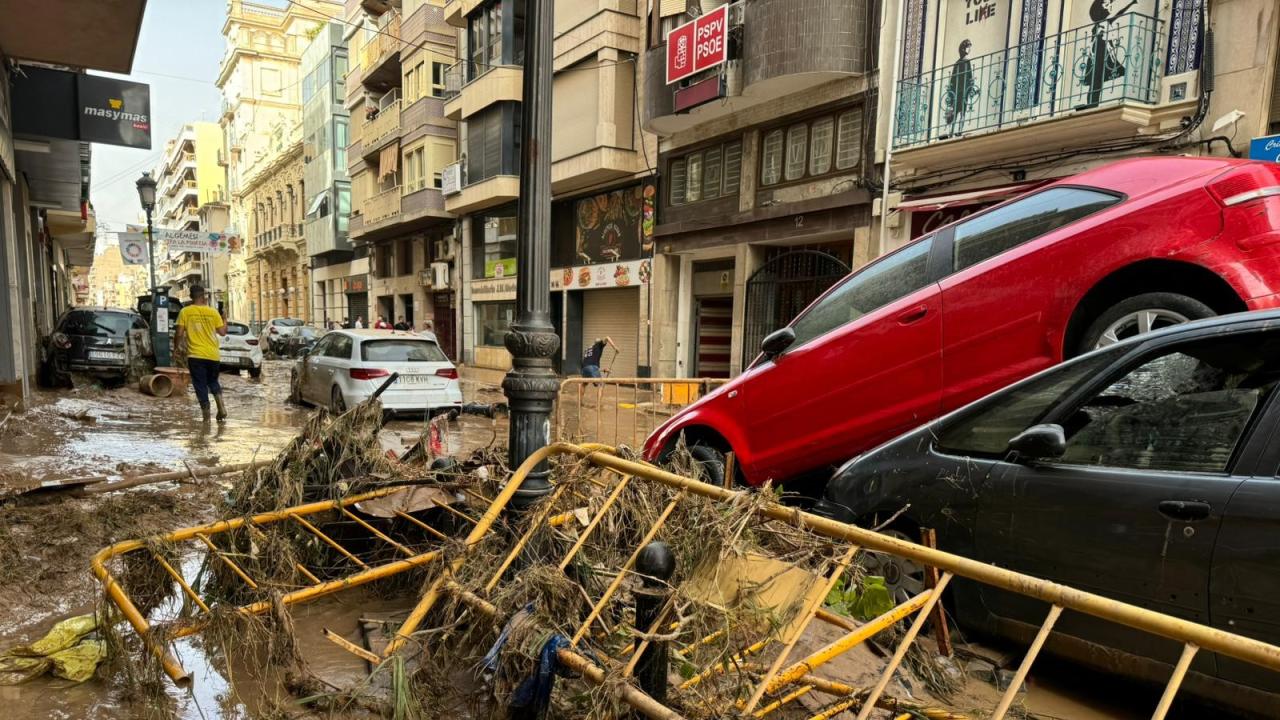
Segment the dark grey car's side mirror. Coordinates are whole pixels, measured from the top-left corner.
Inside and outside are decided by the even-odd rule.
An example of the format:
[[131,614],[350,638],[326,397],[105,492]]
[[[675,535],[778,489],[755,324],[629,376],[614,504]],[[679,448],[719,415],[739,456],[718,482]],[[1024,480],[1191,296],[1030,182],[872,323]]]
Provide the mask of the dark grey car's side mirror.
[[775,358],[781,354],[791,346],[795,341],[796,337],[793,329],[789,327],[784,327],[768,335],[761,343],[761,352],[769,359]]
[[1053,459],[1061,457],[1066,452],[1066,443],[1065,432],[1062,426],[1055,424],[1038,424],[1023,431],[1009,441],[1008,450],[1016,453],[1023,459],[1031,460],[1044,459]]

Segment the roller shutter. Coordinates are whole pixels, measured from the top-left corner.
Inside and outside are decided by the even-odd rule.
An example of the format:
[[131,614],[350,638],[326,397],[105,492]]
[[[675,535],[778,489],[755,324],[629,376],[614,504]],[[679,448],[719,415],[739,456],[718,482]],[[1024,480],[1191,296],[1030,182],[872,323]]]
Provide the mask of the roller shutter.
[[620,350],[615,360],[613,350],[607,347],[601,362],[602,369],[611,369],[609,377],[627,378],[636,376],[640,343],[639,310],[640,288],[584,290],[583,319],[583,346],[580,350],[580,355],[586,351],[597,338],[611,337]]

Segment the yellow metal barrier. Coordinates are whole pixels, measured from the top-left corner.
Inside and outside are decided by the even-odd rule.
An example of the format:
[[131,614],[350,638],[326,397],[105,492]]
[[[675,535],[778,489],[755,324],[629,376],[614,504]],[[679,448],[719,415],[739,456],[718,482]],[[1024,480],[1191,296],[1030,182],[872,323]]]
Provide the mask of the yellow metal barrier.
[[654,429],[677,411],[730,380],[719,378],[607,378],[599,379],[574,377],[563,380],[557,397],[555,439],[566,442],[578,442],[585,438],[615,446],[620,445],[639,447]]
[[[499,588],[524,551],[544,539],[538,533],[559,533],[558,546],[569,547],[556,564],[563,571],[620,509],[619,495],[640,485],[661,508],[634,542],[620,567],[601,569],[611,581],[592,598],[586,585],[573,581],[591,605],[571,632],[572,640],[556,652],[560,662],[594,685],[607,686],[615,697],[645,716],[667,720],[686,717],[673,708],[696,701],[699,689],[733,672],[746,686],[730,699],[741,714],[764,718],[815,692],[833,699],[812,720],[854,711],[864,720],[877,708],[938,720],[963,720],[964,714],[885,696],[885,690],[951,579],[963,578],[1047,602],[1047,617],[990,718],[1002,719],[1063,611],[1082,613],[1179,642],[1184,648],[1152,717],[1164,719],[1197,652],[1202,649],[1280,672],[1280,648],[1258,641],[811,514],[741,491],[732,491],[618,456],[610,447],[556,443],[533,454],[515,473],[478,519],[459,512],[473,527],[462,544],[454,547],[382,656],[389,657],[417,640],[419,628],[446,597],[501,627],[508,619],[487,594]],[[692,502],[709,502],[744,511],[759,522],[758,533],[780,528],[826,539],[835,552],[813,573],[819,581],[793,620],[750,635],[731,658],[694,670],[664,704],[640,690],[632,676],[639,658],[658,635],[689,658],[707,644],[741,636],[731,620],[708,636],[672,618],[670,603],[650,627],[628,628],[619,606],[625,585],[636,578],[636,559],[678,509]],[[821,599],[862,551],[890,553],[942,571],[938,584],[864,624],[832,616],[821,609]],[[558,484],[546,501],[527,515],[510,516],[501,562],[476,552],[534,467],[557,457],[593,465],[612,483],[589,477],[588,498],[568,483]],[[817,674],[832,661],[908,618],[913,619],[873,687],[859,688]],[[383,542],[407,557],[364,569],[341,580],[321,582],[285,595],[286,604],[300,602],[442,559],[441,550],[383,536]],[[249,523],[261,524],[291,519],[327,539],[303,517],[333,511],[346,515],[355,502],[396,492],[389,490],[331,503],[321,503],[170,533],[164,540],[199,540],[216,553],[209,537]],[[151,639],[148,623],[104,566],[110,558],[151,547],[140,541],[125,541],[97,554],[93,568],[114,601],[179,683],[188,681],[184,673]],[[841,628],[844,634],[801,658],[792,659],[798,637],[815,619]],[[605,645],[607,637],[617,641],[620,621],[630,640],[625,647]],[[165,569],[194,601],[194,590],[169,566]],[[261,601],[241,608],[245,613],[264,612],[270,604]],[[181,627],[179,635],[198,631],[198,621]],[[468,588],[458,580],[465,576],[474,581]],[[437,532],[415,520],[428,535]],[[247,584],[253,579],[233,569]]]

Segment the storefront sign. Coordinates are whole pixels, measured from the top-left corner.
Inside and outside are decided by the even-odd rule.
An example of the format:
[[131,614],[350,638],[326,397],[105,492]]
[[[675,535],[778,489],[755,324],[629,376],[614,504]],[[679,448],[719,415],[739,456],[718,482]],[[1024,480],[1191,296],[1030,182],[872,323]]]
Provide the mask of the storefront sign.
[[635,261],[558,269],[551,271],[551,289],[555,291],[626,287],[649,284],[652,273],[651,259],[644,259]]
[[91,75],[77,75],[80,140],[84,141],[147,149],[152,148],[149,85]]
[[1280,134],[1251,139],[1249,150],[1249,158],[1255,160],[1263,160],[1273,162],[1280,162]]
[[723,64],[728,57],[728,5],[723,5],[715,10],[672,30],[667,37],[667,84],[673,84],[696,73]]
[[496,260],[487,260],[485,264],[485,278],[497,278],[512,277],[516,275],[516,258],[504,258]]
[[368,293],[368,275],[361,275],[359,276],[353,276],[344,280],[344,292],[348,294],[357,293]]
[[497,279],[495,280],[478,280],[471,283],[471,293],[473,301],[478,302],[508,300],[514,300],[516,296],[516,279]]

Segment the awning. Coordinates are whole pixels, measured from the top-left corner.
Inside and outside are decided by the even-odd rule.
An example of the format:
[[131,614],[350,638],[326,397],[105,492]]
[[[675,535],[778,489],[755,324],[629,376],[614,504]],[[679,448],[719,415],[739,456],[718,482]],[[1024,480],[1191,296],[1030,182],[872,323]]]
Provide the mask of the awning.
[[950,194],[910,198],[899,203],[896,209],[900,211],[921,212],[929,212],[948,208],[980,204],[992,204],[1029,191],[1054,181],[1052,180],[1039,180]]
[[398,144],[393,144],[381,149],[379,157],[379,169],[378,180],[381,181],[387,177],[395,174],[398,170],[399,148]]

